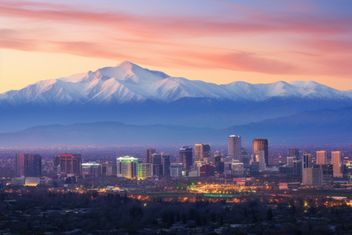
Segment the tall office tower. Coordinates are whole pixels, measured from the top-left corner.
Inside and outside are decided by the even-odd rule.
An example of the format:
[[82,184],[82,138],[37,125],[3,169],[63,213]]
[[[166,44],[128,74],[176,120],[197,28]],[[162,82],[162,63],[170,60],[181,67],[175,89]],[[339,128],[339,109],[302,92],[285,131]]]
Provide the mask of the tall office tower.
[[224,165],[223,158],[221,154],[218,154],[214,156],[215,168],[216,173],[220,174],[224,173]]
[[205,161],[207,162],[209,160],[211,152],[211,149],[209,144],[195,144],[194,147],[194,151],[195,161],[198,162]]
[[291,173],[291,176],[295,178],[301,178],[302,176],[302,170],[303,166],[301,165],[303,165],[302,160],[295,160],[294,162],[293,160],[293,165]]
[[226,157],[224,160],[224,175],[227,176],[232,176],[232,161],[233,161],[231,157]]
[[268,140],[266,139],[254,139],[252,142],[252,150],[254,155],[260,152],[260,151],[264,151],[264,157],[266,166],[269,166],[269,159],[268,144]]
[[291,156],[287,156],[286,161],[286,166],[289,167],[293,167],[294,163],[295,160],[296,162],[296,158]]
[[171,163],[170,166],[170,176],[174,178],[181,177],[182,175],[183,164],[181,163]]
[[318,150],[320,151],[316,151],[316,164],[319,165],[324,165],[328,164],[327,159],[327,151],[323,150]]
[[128,156],[124,156],[122,157],[118,157],[117,160],[117,176],[119,177],[123,177],[129,179],[133,179],[137,177],[137,171],[138,159],[134,157]]
[[228,156],[233,160],[241,160],[241,137],[236,135],[230,135],[227,140],[228,142]]
[[170,156],[164,153],[163,152],[161,158],[162,172],[162,176],[166,177],[170,177],[170,166],[171,162],[170,160]]
[[254,156],[254,162],[258,163],[258,164],[259,169],[258,167],[259,172],[265,171],[267,166],[265,158],[265,151],[261,150],[263,151],[257,151]]
[[64,153],[66,154],[61,154],[55,157],[55,166],[59,175],[68,176],[81,176],[82,170],[81,166],[82,162],[82,159],[80,154],[70,154]]
[[94,178],[102,176],[102,164],[95,162],[85,162],[87,163],[82,163],[82,176],[85,177],[90,177]]
[[302,184],[304,185],[313,186],[318,186],[322,184],[323,182],[322,166],[316,165],[308,168],[303,168],[302,180]]
[[333,166],[333,177],[335,178],[339,178],[343,177],[342,166],[342,158],[341,151],[332,151],[331,154],[331,163]]
[[233,160],[232,163],[232,175],[238,177],[243,177],[244,173],[244,164],[238,160]]
[[152,164],[150,163],[138,163],[137,170],[137,178],[142,180],[152,177]]
[[41,175],[42,168],[41,161],[42,159],[40,155],[34,154],[21,154],[23,153],[16,155],[16,175],[20,177],[40,177]]
[[323,180],[322,167],[319,165],[313,165],[312,162],[312,155],[308,153],[304,153],[303,155],[302,172],[302,184],[305,185],[316,186],[321,185]]
[[114,162],[104,162],[102,165],[102,175],[105,176],[115,176],[117,175],[116,162],[117,161],[112,161]]
[[183,169],[182,169],[185,173],[185,175],[189,175],[188,174],[192,167],[193,163],[193,152],[191,147],[187,146],[184,146],[180,148],[179,152],[180,162],[182,163],[183,167]]
[[299,160],[299,149],[295,148],[290,148],[288,151],[288,157],[293,157],[295,161],[296,160]]
[[312,166],[312,155],[308,153],[304,153],[303,156],[303,163],[302,167],[305,168],[311,168]]
[[151,162],[152,164],[152,168],[153,176],[158,177],[160,177],[162,174],[161,156],[161,154],[157,153],[153,153],[155,154],[152,154],[152,158]]
[[155,152],[156,154],[156,149],[152,148],[150,148],[146,150],[146,163],[152,163],[152,156]]

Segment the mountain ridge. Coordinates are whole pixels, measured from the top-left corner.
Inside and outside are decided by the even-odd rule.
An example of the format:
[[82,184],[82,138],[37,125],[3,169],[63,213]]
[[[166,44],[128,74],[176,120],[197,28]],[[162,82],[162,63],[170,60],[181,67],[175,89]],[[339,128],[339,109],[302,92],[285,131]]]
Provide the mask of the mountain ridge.
[[115,67],[105,67],[85,73],[61,78],[41,81],[30,85],[19,90],[13,90],[0,94],[0,103],[17,104],[35,103],[42,104],[46,104],[55,103],[59,104],[80,103],[84,104],[97,103],[116,103],[143,102],[148,100],[164,102],[170,102],[184,98],[206,98],[230,100],[234,101],[241,100],[262,101],[277,97],[295,98],[302,97],[309,99],[352,99],[352,91],[341,91],[313,81],[302,81],[290,82],[281,81],[266,84],[262,83],[256,84],[240,81],[236,81],[226,84],[218,84],[197,80],[190,80],[180,77],[173,77],[163,72],[147,69],[135,64],[131,62],[126,61]]
[[107,121],[67,124],[69,125],[56,124],[36,126],[15,132],[0,133],[0,141],[3,146],[12,146],[16,145],[31,146],[61,145],[114,144],[118,145],[149,144],[163,144],[167,145],[174,144],[179,145],[200,142],[205,142],[215,144],[223,144],[228,134],[237,134],[242,136],[245,145],[249,145],[252,138],[260,136],[270,139],[270,144],[279,145],[305,145],[306,143],[315,144],[349,144],[352,137],[352,124],[350,121],[352,117],[352,107],[340,109],[326,109],[315,111],[304,112],[297,114],[255,122],[244,125],[237,125],[222,129],[189,127],[177,125],[163,125],[159,124],[151,125],[138,125],[112,121]]

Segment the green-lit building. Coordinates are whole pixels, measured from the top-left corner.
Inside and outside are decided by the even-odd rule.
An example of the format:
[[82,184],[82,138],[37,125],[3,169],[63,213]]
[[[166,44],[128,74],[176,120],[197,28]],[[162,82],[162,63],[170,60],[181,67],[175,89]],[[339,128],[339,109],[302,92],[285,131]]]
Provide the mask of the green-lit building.
[[139,162],[138,158],[137,158],[130,156],[123,156],[117,158],[117,175],[118,177],[122,177],[130,179],[134,179],[137,178],[137,174],[138,162]]

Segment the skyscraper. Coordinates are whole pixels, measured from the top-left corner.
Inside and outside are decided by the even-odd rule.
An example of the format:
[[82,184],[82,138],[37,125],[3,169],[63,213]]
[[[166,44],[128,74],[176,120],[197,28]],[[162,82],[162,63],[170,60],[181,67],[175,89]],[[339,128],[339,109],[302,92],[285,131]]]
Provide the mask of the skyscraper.
[[261,150],[262,151],[257,151],[254,155],[254,163],[255,161],[258,165],[258,170],[261,172],[266,170],[267,164],[266,166],[265,155],[265,151]]
[[153,176],[158,177],[160,177],[162,174],[161,156],[161,154],[157,153],[153,153],[155,154],[152,154],[152,168]]
[[229,135],[227,141],[228,139],[228,156],[233,160],[241,160],[241,137],[236,135]]
[[209,144],[195,144],[194,147],[194,151],[195,161],[198,162],[205,161],[207,162],[210,156],[211,150],[211,149]]
[[269,166],[269,159],[268,144],[268,140],[266,139],[254,139],[252,142],[252,151],[254,155],[260,152],[260,151],[264,151],[264,157],[266,166]]
[[313,165],[312,160],[312,155],[308,153],[304,153],[303,155],[302,174],[302,183],[303,185],[314,186],[318,186],[322,184],[323,180],[322,166],[318,165]]
[[81,176],[82,170],[81,166],[82,162],[82,159],[80,154],[70,154],[64,153],[66,154],[61,154],[55,157],[55,166],[59,175],[70,176]]
[[162,153],[161,158],[162,172],[162,176],[165,177],[170,177],[170,166],[171,162],[170,160],[170,156],[164,153]]
[[318,150],[320,151],[316,151],[316,164],[319,165],[324,165],[328,164],[327,159],[327,152],[324,150]]
[[221,174],[224,172],[224,164],[222,155],[219,153],[218,153],[214,156],[215,168],[216,173]]
[[181,163],[171,163],[170,166],[170,176],[174,178],[180,177],[182,176],[182,172],[183,164]]
[[299,149],[295,148],[290,148],[288,151],[288,157],[292,157],[294,161],[295,160],[299,160]]
[[93,178],[102,176],[102,164],[95,162],[85,162],[87,163],[82,163],[82,176],[85,177],[91,177]]
[[312,166],[312,155],[309,153],[304,153],[303,156],[303,168],[311,168]]
[[142,163],[138,163],[137,170],[137,177],[138,179],[142,179],[142,180],[146,179],[150,177],[152,177],[152,164],[150,163],[144,163],[140,162]]
[[150,148],[146,150],[146,162],[148,163],[152,163],[152,156],[155,152],[156,154],[156,149],[152,148]]
[[189,175],[188,174],[192,167],[193,163],[193,152],[191,147],[187,146],[184,146],[180,148],[179,152],[180,162],[182,163],[183,169],[182,169],[185,173],[185,175]]
[[303,168],[302,180],[302,184],[304,185],[313,186],[318,186],[322,184],[323,182],[322,166],[316,165],[308,168]]
[[122,157],[118,157],[117,160],[117,176],[120,177],[128,178],[129,179],[133,179],[137,177],[137,169],[138,159],[134,157],[128,156],[124,156]]
[[335,178],[339,178],[343,177],[342,166],[342,158],[341,151],[332,151],[331,154],[331,163],[333,166],[333,177]]
[[40,155],[34,154],[21,154],[23,153],[16,155],[16,175],[20,177],[40,177],[41,175],[41,161],[42,159]]

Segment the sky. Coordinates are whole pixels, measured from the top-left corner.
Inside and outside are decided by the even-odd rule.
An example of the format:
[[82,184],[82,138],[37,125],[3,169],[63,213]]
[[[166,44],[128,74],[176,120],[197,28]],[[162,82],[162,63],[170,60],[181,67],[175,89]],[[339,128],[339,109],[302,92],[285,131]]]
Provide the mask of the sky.
[[352,1],[348,0],[226,0],[131,0],[127,1],[117,0],[68,0],[54,1],[32,0],[21,1],[15,0],[0,0],[0,92],[22,88],[37,81],[61,77],[96,69],[105,66],[114,66],[126,60],[151,69],[161,70],[173,76],[179,76],[221,84],[236,81],[245,81],[253,83],[265,83],[281,81],[313,80],[343,90],[352,89]]

